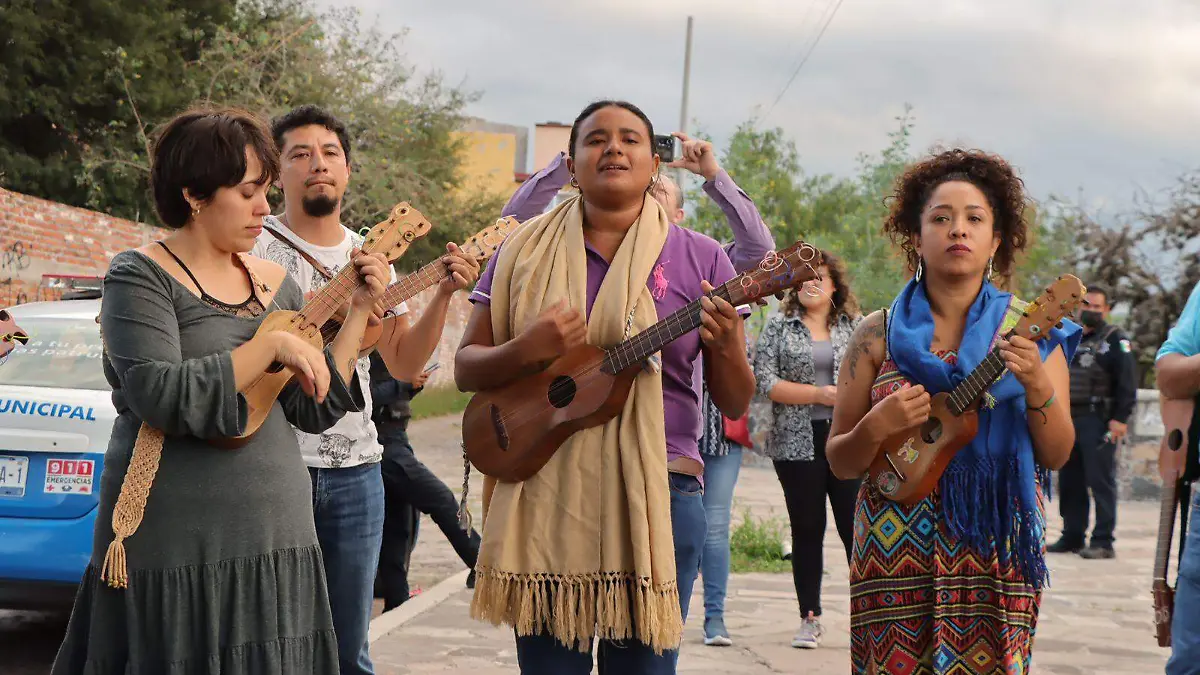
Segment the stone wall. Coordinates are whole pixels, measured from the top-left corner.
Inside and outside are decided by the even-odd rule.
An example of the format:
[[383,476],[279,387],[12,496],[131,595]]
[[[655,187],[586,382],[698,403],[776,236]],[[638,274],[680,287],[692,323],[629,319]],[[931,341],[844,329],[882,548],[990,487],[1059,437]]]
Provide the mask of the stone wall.
[[1160,411],[1158,391],[1153,389],[1140,389],[1134,414],[1129,423],[1129,435],[1119,451],[1118,485],[1120,500],[1158,500],[1161,483],[1157,467],[1157,457],[1164,430]]

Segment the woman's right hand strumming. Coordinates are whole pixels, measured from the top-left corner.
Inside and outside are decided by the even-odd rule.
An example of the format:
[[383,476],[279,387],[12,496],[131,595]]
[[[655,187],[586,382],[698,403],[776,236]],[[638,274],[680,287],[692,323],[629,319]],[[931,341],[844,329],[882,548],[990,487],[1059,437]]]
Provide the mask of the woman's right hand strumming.
[[867,415],[867,421],[874,427],[879,438],[886,439],[899,432],[921,425],[929,419],[931,412],[931,397],[922,385],[917,385],[912,387],[907,387],[888,396],[871,408]]
[[274,361],[282,365],[292,371],[304,392],[315,399],[319,403],[323,403],[329,389],[331,378],[324,353],[295,335],[279,331],[273,331],[263,336],[270,341],[273,348]]
[[536,363],[546,363],[554,360],[586,342],[587,327],[581,312],[568,306],[565,301],[560,301],[540,314],[534,323],[528,326],[519,336],[523,349],[527,351],[530,361]]

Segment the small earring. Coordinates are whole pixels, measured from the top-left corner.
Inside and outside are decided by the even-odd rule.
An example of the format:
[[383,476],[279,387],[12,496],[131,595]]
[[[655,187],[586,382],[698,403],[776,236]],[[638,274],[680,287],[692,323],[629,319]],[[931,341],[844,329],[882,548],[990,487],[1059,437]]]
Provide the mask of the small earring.
[[578,189],[579,185],[578,186],[577,178],[572,174],[570,185],[575,188]]
[[914,280],[918,282],[921,280],[923,272],[923,259],[919,259],[917,267],[916,267]]
[[197,207],[192,209],[192,212],[191,212],[193,216],[197,216],[200,212],[200,209]]
[[989,257],[986,268],[985,273],[984,279],[990,281],[993,275],[993,261],[992,257]]

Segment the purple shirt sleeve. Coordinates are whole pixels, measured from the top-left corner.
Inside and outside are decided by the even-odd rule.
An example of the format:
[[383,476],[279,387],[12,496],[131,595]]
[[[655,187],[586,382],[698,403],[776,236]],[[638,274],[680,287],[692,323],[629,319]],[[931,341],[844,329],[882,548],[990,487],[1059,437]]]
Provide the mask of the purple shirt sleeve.
[[714,200],[725,215],[733,234],[734,242],[725,248],[735,270],[744,271],[760,262],[767,253],[775,249],[775,243],[771,233],[750,197],[736,185],[729,175],[722,168],[712,181],[704,183],[702,188],[708,196]]
[[494,273],[494,262],[498,257],[503,244],[500,245],[489,260],[487,265],[481,274],[474,289],[469,296],[468,300],[473,303],[481,303],[486,306],[490,306],[490,296]]
[[[709,282],[715,288],[731,280],[738,274],[734,269],[733,264],[723,248],[719,248],[717,252],[712,269],[709,274],[710,278]],[[744,318],[748,316],[752,313],[749,305],[741,305],[736,308],[740,316]]]
[[513,216],[520,222],[524,222],[541,214],[554,197],[570,179],[570,174],[566,164],[566,153],[560,152],[549,165],[525,181],[516,191],[503,208],[501,213],[502,217]]

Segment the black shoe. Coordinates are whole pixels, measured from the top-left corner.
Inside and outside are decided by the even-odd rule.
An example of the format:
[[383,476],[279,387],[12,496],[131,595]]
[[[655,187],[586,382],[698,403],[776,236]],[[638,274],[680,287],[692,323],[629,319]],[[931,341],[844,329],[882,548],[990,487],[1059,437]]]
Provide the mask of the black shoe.
[[476,582],[476,574],[475,570],[471,570],[467,578],[466,583],[466,587],[469,589],[474,589]]
[[1055,542],[1046,546],[1046,553],[1078,553],[1082,551],[1084,547],[1081,543],[1075,543],[1064,538],[1061,538]]
[[1107,559],[1111,559],[1115,558],[1115,552],[1112,547],[1098,546],[1093,545],[1081,551],[1079,555],[1083,558],[1092,560]]

